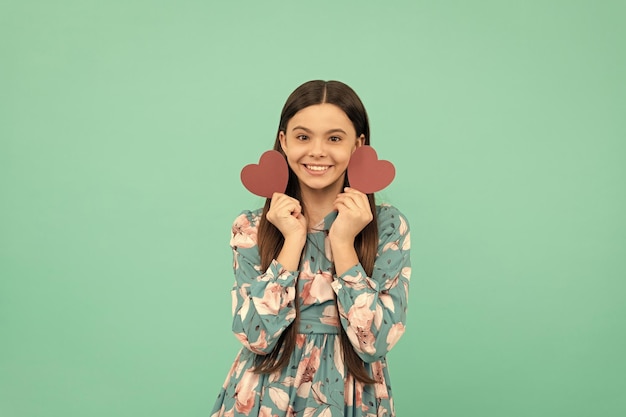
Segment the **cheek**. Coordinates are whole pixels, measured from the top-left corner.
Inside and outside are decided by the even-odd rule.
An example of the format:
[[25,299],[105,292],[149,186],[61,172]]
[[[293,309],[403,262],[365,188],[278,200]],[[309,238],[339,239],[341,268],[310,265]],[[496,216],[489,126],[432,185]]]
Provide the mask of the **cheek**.
[[290,166],[292,170],[295,170],[299,165],[300,156],[297,154],[293,152],[287,152],[286,154],[287,158],[287,162],[289,166]]
[[287,152],[285,152],[288,162],[292,162],[295,163],[299,160],[301,156],[299,152],[298,153],[296,148],[295,150],[292,146],[292,148],[289,148]]
[[351,147],[353,148],[347,149],[343,152],[343,160],[347,161],[345,162],[349,161],[352,155],[356,149],[356,147]]

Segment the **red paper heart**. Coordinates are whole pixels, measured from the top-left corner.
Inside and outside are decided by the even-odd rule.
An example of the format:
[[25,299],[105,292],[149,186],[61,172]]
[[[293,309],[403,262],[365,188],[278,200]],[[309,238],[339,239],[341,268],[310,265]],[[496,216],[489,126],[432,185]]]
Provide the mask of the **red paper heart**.
[[377,192],[388,186],[393,180],[395,176],[395,168],[392,163],[386,160],[379,160],[376,152],[371,146],[363,145],[356,149],[351,156],[347,170],[348,179],[350,187],[367,194]]
[[286,160],[281,153],[275,150],[270,150],[263,153],[259,160],[259,164],[248,164],[242,170],[240,175],[242,183],[247,189],[254,194],[262,197],[271,198],[274,192],[284,193],[286,189],[288,181],[288,168]]

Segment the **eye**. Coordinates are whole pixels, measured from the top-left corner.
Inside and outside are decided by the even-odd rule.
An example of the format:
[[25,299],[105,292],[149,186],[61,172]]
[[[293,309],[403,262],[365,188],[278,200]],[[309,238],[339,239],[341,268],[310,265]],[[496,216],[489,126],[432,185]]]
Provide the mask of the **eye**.
[[341,138],[337,136],[332,136],[328,139],[332,142],[337,142],[341,141]]
[[297,135],[296,138],[301,141],[304,141],[308,139],[308,136],[303,134],[299,134],[301,135]]

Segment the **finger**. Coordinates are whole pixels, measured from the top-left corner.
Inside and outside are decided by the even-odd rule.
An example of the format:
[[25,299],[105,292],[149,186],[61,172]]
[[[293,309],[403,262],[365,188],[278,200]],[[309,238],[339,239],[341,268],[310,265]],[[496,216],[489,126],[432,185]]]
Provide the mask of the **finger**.
[[290,214],[298,218],[302,211],[301,207],[299,203],[298,203],[290,206]]
[[355,195],[357,194],[365,196],[367,195],[358,190],[350,187],[344,187],[344,192],[346,193],[355,194]]
[[286,196],[288,195],[282,193],[274,192],[272,196],[271,203],[272,204],[276,204],[286,199],[290,199],[292,197]]
[[289,200],[284,200],[280,206],[280,209],[283,210],[286,215],[299,217],[298,216],[302,211],[302,207],[298,201],[292,198],[287,199]]
[[300,206],[300,202],[298,200],[288,196],[284,194],[274,193],[274,198],[273,196],[272,204],[277,208],[284,208],[287,206],[295,206],[299,207]]
[[357,211],[360,209],[356,202],[355,201],[351,196],[348,196],[344,199],[343,199],[342,203],[349,209]]
[[340,213],[350,209],[342,202],[336,202],[334,206],[334,209],[338,212]]
[[342,193],[338,195],[333,203],[335,210],[343,209],[347,209],[346,204],[345,206],[346,195]]
[[348,208],[354,210],[364,210],[363,203],[358,201],[359,200],[355,196],[348,194],[344,194],[339,197],[338,197],[337,201],[343,204]]
[[290,217],[294,217],[298,218],[302,212],[302,208],[298,200],[296,200],[287,196],[283,196],[275,199],[270,206],[270,212],[273,218],[281,218],[286,219]]
[[341,206],[341,209],[345,208],[345,204],[344,203],[345,197],[343,194],[339,194],[333,203],[334,208],[339,211],[339,210]]
[[369,203],[368,196],[360,191],[349,187],[344,188],[346,195],[352,196],[354,199],[356,204],[360,207],[369,207]]

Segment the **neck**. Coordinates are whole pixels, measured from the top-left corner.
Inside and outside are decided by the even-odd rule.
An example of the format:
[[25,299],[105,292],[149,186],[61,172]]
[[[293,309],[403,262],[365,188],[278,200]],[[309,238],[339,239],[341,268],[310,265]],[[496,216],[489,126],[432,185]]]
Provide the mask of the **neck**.
[[319,190],[310,189],[303,187],[301,190],[302,203],[305,209],[306,216],[309,227],[315,226],[327,215],[334,210],[334,202],[337,196],[342,190],[342,183],[337,186],[334,185],[325,189]]

